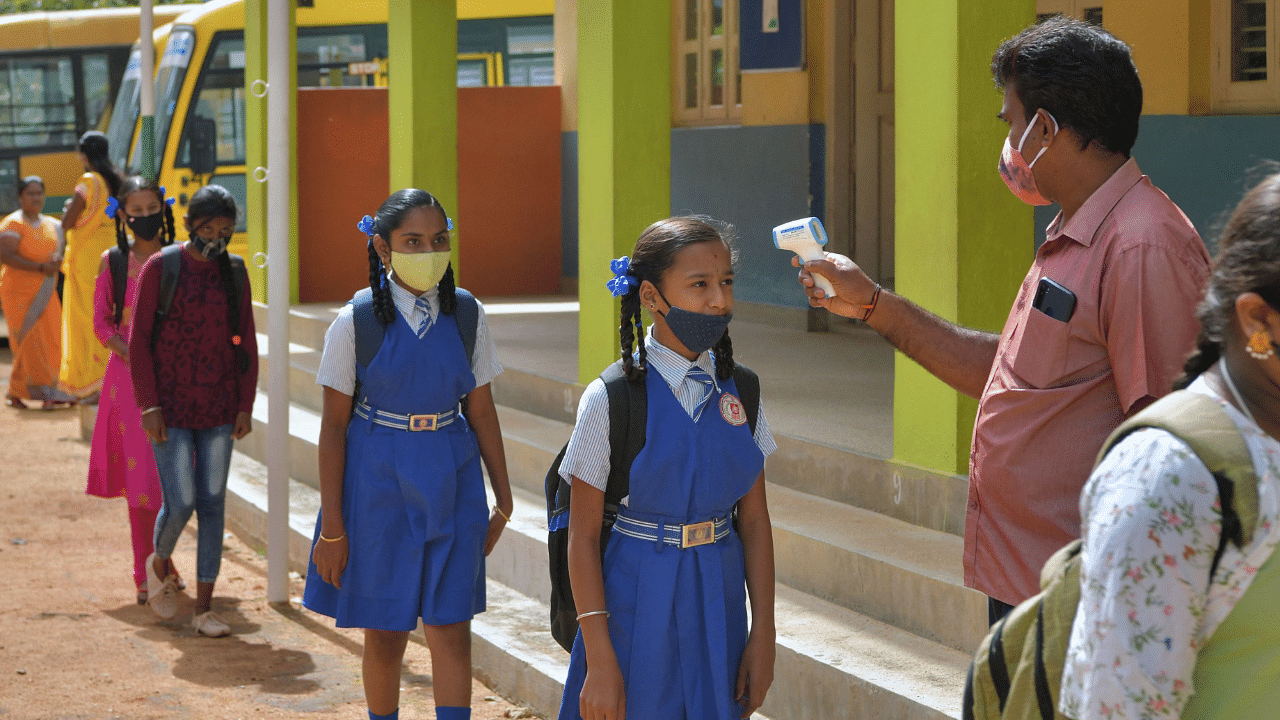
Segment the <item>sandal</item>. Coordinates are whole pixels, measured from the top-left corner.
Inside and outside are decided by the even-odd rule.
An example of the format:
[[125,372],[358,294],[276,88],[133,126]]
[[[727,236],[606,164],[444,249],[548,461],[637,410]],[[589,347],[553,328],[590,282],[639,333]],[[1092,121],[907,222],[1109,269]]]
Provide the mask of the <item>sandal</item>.
[[136,601],[138,605],[146,605],[149,595],[147,589],[137,589]]
[[77,401],[49,400],[43,401],[40,410],[58,410],[71,408],[77,405]]
[[26,409],[25,403],[20,399],[15,396],[7,394],[6,397],[7,406],[19,409]]

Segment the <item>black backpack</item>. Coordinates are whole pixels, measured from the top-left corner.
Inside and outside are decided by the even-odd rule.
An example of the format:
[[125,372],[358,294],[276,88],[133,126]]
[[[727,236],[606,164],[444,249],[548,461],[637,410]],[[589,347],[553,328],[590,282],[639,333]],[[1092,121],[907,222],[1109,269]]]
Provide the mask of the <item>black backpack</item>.
[[[647,419],[647,398],[645,382],[630,383],[623,372],[621,361],[617,361],[600,373],[608,396],[610,428],[610,473],[606,483],[600,546],[602,558],[621,502],[629,493],[629,474],[632,463],[644,445]],[[568,443],[561,449],[547,472],[544,488],[548,517],[549,570],[551,583],[550,622],[553,637],[566,651],[570,651],[578,629],[577,614],[568,569],[568,531],[570,511],[571,485],[560,476],[560,468]],[[734,367],[733,378],[747,417],[749,430],[754,434],[759,409],[760,391],[758,375],[740,363]]]
[[[162,267],[153,328],[151,338],[153,352],[159,333],[159,328],[167,316],[175,296],[181,272],[181,255],[183,244],[175,242],[160,249]],[[109,269],[112,275],[115,319],[118,325],[122,316],[127,276],[128,259],[117,245],[110,249],[108,256]],[[234,294],[227,301],[238,306],[242,297],[247,291],[244,258],[234,254],[228,254],[233,273]],[[236,346],[235,350],[242,375],[248,370],[250,359],[240,346]],[[232,334],[238,332],[238,328],[231,328]]]

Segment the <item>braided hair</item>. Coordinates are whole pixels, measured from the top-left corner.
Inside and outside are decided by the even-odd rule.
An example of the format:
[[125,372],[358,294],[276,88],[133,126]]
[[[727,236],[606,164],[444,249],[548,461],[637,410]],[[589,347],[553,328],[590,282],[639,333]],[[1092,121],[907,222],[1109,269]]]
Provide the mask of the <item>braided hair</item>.
[[124,180],[121,174],[109,157],[109,147],[107,138],[103,133],[96,131],[88,131],[81,136],[78,147],[79,151],[84,154],[91,169],[102,177],[107,184],[110,197],[119,197]]
[[[704,216],[686,216],[665,219],[654,223],[641,234],[634,247],[628,273],[641,281],[647,280],[657,287],[668,269],[674,264],[677,254],[688,246],[704,242],[720,242],[729,250],[731,262],[736,263],[737,255],[733,245],[732,228]],[[647,361],[639,293],[640,282],[636,282],[621,299],[621,315],[619,329],[621,354],[624,372],[630,382],[639,383],[647,373]],[[722,380],[731,378],[735,366],[731,339],[727,330],[712,349],[717,377]],[[633,347],[637,349],[638,358],[633,358]]]
[[1175,389],[1183,389],[1220,359],[1229,340],[1236,316],[1235,301],[1239,295],[1249,292],[1257,293],[1272,307],[1280,310],[1280,172],[1267,177],[1247,193],[1231,215],[1222,234],[1205,295],[1197,313],[1201,328],[1195,349],[1184,364],[1184,373],[1174,384]]
[[[187,219],[192,229],[192,233],[205,222],[214,218],[226,218],[236,222],[238,218],[238,209],[233,195],[225,188],[218,184],[204,185],[191,196],[187,209]],[[221,279],[228,302],[228,321],[235,353],[242,373],[248,368],[250,359],[242,345],[236,342],[241,324],[241,311],[230,254],[225,251],[217,255]]]
[[116,198],[119,209],[114,216],[117,246],[126,257],[130,250],[128,242],[126,213],[124,208],[129,196],[136,192],[153,191],[160,202],[164,216],[164,223],[159,238],[163,247],[172,244],[176,237],[175,222],[171,205],[165,201],[163,189],[152,180],[136,174],[125,179]]
[[[394,320],[395,310],[388,285],[387,270],[372,243],[373,235],[381,236],[389,245],[392,232],[400,227],[409,213],[416,208],[425,207],[436,208],[447,221],[448,215],[438,199],[428,192],[414,188],[406,188],[394,193],[381,205],[373,219],[372,225],[365,230],[368,236],[369,282],[373,297],[373,309],[376,317],[386,326]],[[441,313],[453,316],[457,305],[456,300],[454,275],[451,262],[438,284],[438,295]]]

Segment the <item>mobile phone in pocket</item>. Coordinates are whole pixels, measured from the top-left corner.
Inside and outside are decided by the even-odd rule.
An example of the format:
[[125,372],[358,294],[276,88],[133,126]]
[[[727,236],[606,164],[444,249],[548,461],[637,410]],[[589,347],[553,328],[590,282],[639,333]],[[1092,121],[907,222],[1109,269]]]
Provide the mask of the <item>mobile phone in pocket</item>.
[[1076,307],[1076,297],[1073,292],[1054,280],[1043,276],[1039,282],[1033,301],[1033,308],[1059,321],[1066,322],[1070,320]]

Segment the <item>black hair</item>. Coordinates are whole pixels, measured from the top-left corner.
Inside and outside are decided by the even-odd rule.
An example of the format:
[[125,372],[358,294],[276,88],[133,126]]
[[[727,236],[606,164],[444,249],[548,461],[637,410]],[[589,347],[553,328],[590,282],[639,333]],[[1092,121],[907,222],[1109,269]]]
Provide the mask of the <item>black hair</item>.
[[1257,293],[1273,308],[1280,310],[1280,172],[1265,178],[1247,193],[1231,215],[1221,237],[1206,291],[1197,313],[1201,328],[1195,349],[1184,364],[1184,373],[1174,384],[1175,389],[1185,388],[1220,359],[1231,338],[1236,315],[1235,302],[1239,295],[1249,292]]
[[1101,27],[1063,16],[1055,16],[1031,26],[1001,44],[993,56],[991,67],[997,89],[1012,86],[1025,111],[1025,119],[1029,121],[1039,108],[1048,111],[1061,127],[1070,128],[1080,138],[1082,150],[1094,141],[1109,151],[1128,157],[1137,137],[1142,105],[1142,86],[1128,45]]
[[126,232],[127,222],[124,208],[129,196],[136,192],[145,191],[154,192],[161,204],[165,222],[160,235],[161,246],[166,246],[173,243],[176,237],[175,223],[172,208],[165,200],[164,194],[156,182],[142,176],[135,175],[127,178],[121,186],[119,193],[116,198],[120,207],[114,218],[116,230],[116,237],[117,245],[127,258],[129,252],[128,237]]
[[[632,252],[628,274],[642,281],[647,280],[659,288],[663,275],[675,262],[677,254],[686,247],[705,242],[720,242],[729,250],[731,261],[736,264],[737,256],[732,240],[732,227],[703,216],[685,216],[670,218],[653,223],[639,237]],[[647,373],[647,362],[639,292],[640,283],[636,282],[621,299],[621,312],[619,328],[621,355],[625,374],[632,383],[639,382]],[[731,378],[734,366],[732,343],[727,330],[713,348],[716,376],[722,380]],[[633,357],[633,346],[638,346],[638,362]]]
[[20,178],[17,183],[17,188],[19,196],[32,184],[38,184],[41,186],[42,190],[45,189],[45,184],[41,176],[31,175]]
[[109,195],[118,198],[124,179],[110,158],[108,141],[106,136],[102,133],[97,131],[88,131],[81,136],[78,148],[85,156],[91,169],[99,174],[108,185]]
[[[384,325],[393,322],[395,310],[386,279],[387,271],[371,242],[373,235],[380,235],[389,245],[392,232],[401,226],[409,212],[420,207],[435,207],[444,219],[449,217],[437,198],[427,191],[409,187],[394,193],[381,205],[373,219],[373,224],[368,233],[369,240],[368,253],[370,267],[369,276],[370,287],[373,294],[373,306],[375,314]],[[440,311],[447,315],[453,315],[456,308],[455,282],[451,262],[438,285]]]
[[[187,217],[192,229],[192,235],[206,221],[216,218],[226,218],[236,222],[238,218],[238,211],[234,196],[224,187],[214,184],[202,186],[193,194],[187,206]],[[217,256],[221,278],[228,303],[228,318],[230,333],[233,337],[238,337],[241,322],[240,305],[229,253],[224,251]],[[233,346],[242,373],[248,366],[249,359],[243,345],[238,343]]]

